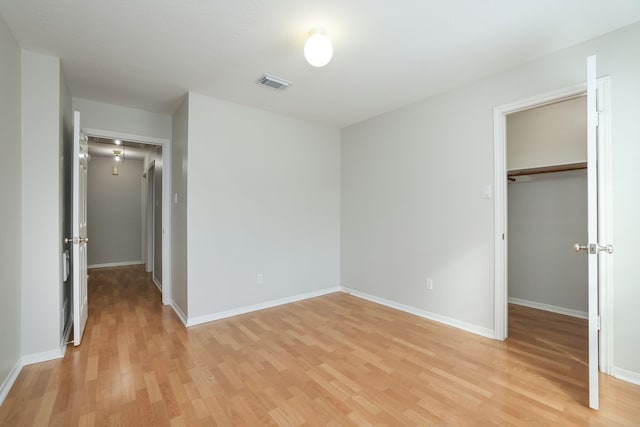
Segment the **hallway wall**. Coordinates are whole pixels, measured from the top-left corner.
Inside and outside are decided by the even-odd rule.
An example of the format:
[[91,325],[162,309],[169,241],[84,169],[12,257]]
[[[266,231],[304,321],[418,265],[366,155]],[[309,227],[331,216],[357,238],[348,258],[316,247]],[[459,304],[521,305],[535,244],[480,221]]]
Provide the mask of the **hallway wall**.
[[[130,264],[141,263],[141,229],[142,225],[141,216],[141,182],[143,170],[143,164],[142,160],[127,159],[123,162],[115,162],[112,157],[103,157],[93,156],[89,162],[88,175],[87,212],[88,216],[87,221],[89,242],[87,246],[89,267],[95,267],[119,264]],[[118,166],[118,175],[112,175],[112,166]]]

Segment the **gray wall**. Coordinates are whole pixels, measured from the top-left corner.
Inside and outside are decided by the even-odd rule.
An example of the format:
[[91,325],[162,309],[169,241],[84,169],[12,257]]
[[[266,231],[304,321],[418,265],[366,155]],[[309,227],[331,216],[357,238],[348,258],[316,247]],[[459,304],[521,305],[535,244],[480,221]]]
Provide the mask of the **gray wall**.
[[172,117],[172,159],[171,176],[173,196],[171,214],[171,239],[172,243],[171,264],[172,300],[185,317],[188,312],[187,265],[187,231],[188,227],[187,216],[187,205],[188,197],[187,193],[188,151],[188,124],[189,108],[188,95]]
[[[0,139],[2,146],[2,154],[0,158],[0,209],[0,264],[0,336],[2,340],[0,347],[0,384],[4,383],[11,371],[17,364],[21,354],[21,340],[20,336],[21,324],[21,207],[21,92],[21,65],[20,50],[8,27],[0,15],[0,90]],[[0,389],[0,403],[3,393],[9,391]]]
[[[640,270],[635,247],[640,235],[640,192],[637,188],[640,177],[637,161],[640,157],[640,78],[640,57],[637,53],[640,36],[639,23],[507,71],[344,129],[342,133],[342,244],[341,248],[342,284],[368,294],[388,299],[489,330],[494,330],[494,199],[482,197],[482,185],[493,183],[493,107],[583,83],[586,79],[586,56],[598,54],[598,76],[610,75],[612,80],[613,142],[613,243],[616,247],[613,276],[614,312],[614,367],[640,374],[640,342],[638,336],[640,289],[638,281]],[[434,290],[427,292],[424,288],[424,277],[434,278]]]
[[507,170],[513,170],[587,162],[586,141],[587,137],[586,96],[576,98],[514,113],[507,116]]
[[[88,173],[87,223],[89,243],[87,247],[88,253],[88,263],[90,267],[118,263],[141,263],[141,187],[140,183],[143,171],[143,164],[142,160],[127,159],[123,162],[116,162],[110,157],[103,157],[93,156],[89,164]],[[119,175],[112,175],[112,166],[117,166],[119,170]]]
[[[189,179],[188,184],[188,316],[192,318],[339,286],[340,139],[336,129],[196,94],[190,92],[188,116]],[[263,274],[264,284],[256,284],[257,273]],[[178,156],[175,163],[180,166]]]
[[60,59],[22,50],[22,176],[22,314],[22,355],[35,355],[36,360],[42,352],[50,356],[60,352],[62,293],[63,286],[61,282],[62,268],[62,230],[61,206],[64,202],[60,188],[62,180],[61,171],[61,104],[62,100]]
[[584,244],[587,240],[587,189],[586,170],[533,175],[531,182],[510,183],[508,187],[508,294],[510,298],[517,298],[525,301],[550,305],[580,312],[586,316],[588,297],[587,256],[573,252],[572,245],[577,242]]

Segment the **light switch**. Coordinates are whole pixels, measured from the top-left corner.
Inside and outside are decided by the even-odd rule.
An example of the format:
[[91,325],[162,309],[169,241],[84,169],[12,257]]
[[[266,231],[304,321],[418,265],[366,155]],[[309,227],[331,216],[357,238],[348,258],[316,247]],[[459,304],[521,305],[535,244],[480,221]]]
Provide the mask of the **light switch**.
[[483,186],[483,190],[482,197],[485,198],[491,198],[492,196],[492,190],[491,185],[485,185]]

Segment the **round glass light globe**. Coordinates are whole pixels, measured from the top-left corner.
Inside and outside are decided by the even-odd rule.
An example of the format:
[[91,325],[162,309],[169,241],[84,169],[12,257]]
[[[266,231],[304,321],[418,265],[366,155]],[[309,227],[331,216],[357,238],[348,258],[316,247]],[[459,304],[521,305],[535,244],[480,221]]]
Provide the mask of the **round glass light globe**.
[[306,42],[304,48],[304,54],[305,58],[309,64],[315,67],[322,67],[329,63],[333,54],[333,49],[332,44],[328,37],[322,34],[313,34]]

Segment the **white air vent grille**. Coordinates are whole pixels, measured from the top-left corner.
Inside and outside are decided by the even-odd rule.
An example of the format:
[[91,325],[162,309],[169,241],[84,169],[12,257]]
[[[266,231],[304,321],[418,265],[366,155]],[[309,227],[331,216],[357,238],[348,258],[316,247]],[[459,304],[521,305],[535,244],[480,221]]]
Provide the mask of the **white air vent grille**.
[[285,89],[291,85],[291,83],[285,80],[268,74],[265,74],[258,79],[257,83],[264,86],[267,86],[274,89],[281,89],[281,90]]

